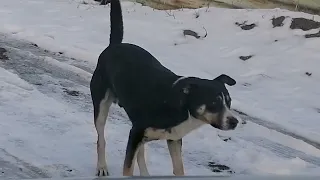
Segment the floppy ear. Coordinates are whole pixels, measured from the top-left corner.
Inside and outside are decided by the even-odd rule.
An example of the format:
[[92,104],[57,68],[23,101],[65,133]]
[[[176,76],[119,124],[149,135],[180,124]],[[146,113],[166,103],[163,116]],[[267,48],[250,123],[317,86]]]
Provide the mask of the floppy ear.
[[232,78],[227,75],[223,74],[221,74],[221,75],[215,78],[214,80],[220,81],[222,83],[226,84],[230,86],[232,86],[236,84],[236,81]]

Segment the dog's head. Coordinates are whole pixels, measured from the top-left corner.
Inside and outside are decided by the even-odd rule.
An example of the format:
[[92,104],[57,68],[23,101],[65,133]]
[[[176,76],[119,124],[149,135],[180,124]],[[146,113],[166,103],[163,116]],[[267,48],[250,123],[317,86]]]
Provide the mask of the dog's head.
[[216,128],[223,130],[229,130],[234,129],[238,126],[239,121],[232,113],[230,109],[231,103],[231,98],[225,84],[232,86],[236,84],[236,81],[230,77],[224,74],[223,74],[212,80],[209,80],[192,77],[186,78],[181,78],[175,82],[173,87],[178,94],[178,96],[183,105],[187,107],[189,111],[191,116],[204,122]]

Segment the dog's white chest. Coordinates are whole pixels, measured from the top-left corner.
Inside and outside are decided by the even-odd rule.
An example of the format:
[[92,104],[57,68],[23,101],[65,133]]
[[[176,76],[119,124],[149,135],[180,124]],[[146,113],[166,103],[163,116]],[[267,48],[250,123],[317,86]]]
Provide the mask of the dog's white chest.
[[148,140],[162,140],[166,139],[167,140],[178,140],[182,138],[187,134],[193,130],[196,129],[205,124],[203,121],[197,119],[191,118],[189,118],[189,119],[176,126],[170,128],[164,129],[159,129],[153,128],[151,127],[146,129],[145,132],[144,136],[147,137]]

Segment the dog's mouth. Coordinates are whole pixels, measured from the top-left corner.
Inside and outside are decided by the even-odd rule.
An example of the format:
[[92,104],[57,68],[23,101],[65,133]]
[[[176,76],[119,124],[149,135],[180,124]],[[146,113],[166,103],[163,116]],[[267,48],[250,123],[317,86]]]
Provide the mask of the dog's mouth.
[[235,127],[232,125],[227,125],[227,127],[225,126],[220,126],[219,124],[219,126],[215,124],[210,124],[211,126],[217,129],[225,131],[232,130],[236,129],[236,125]]
[[219,129],[223,128],[222,127],[217,125],[218,124],[209,124],[213,127]]
[[[204,123],[209,124],[213,127],[222,130],[234,130],[240,123],[238,119],[231,114],[230,109],[223,111],[219,113],[214,113],[207,111],[205,106],[201,106],[198,110],[197,115],[196,113],[196,118],[203,121]],[[205,109],[201,109],[202,108],[203,108]]]
[[236,118],[232,117],[228,117],[226,121],[218,124],[216,123],[211,123],[210,125],[213,127],[218,129],[227,131],[228,130],[232,130],[236,129],[237,125],[238,127],[239,122]]

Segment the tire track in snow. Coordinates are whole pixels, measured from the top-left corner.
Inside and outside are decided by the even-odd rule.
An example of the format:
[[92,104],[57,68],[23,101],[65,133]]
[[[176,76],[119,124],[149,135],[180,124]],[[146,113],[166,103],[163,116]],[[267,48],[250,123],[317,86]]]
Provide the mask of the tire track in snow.
[[320,145],[319,143],[312,140],[303,136],[297,134],[288,130],[285,128],[278,125],[274,123],[257,118],[250,116],[247,114],[238,110],[234,109],[234,113],[235,111],[240,117],[244,119],[252,122],[259,125],[267,128],[271,130],[274,130],[278,132],[296,139],[301,140],[310,145],[311,145],[320,150]]
[[19,179],[32,178],[47,178],[51,177],[47,175],[43,170],[36,167],[28,163],[23,161],[17,157],[11,154],[5,150],[0,148],[0,179],[3,178],[15,178]]
[[270,150],[277,155],[285,158],[292,159],[297,157],[307,162],[315,165],[320,167],[320,158],[318,157],[312,156],[300,151],[281,144],[270,140],[265,138],[253,137],[241,137],[241,139],[251,142],[257,145],[265,148]]

